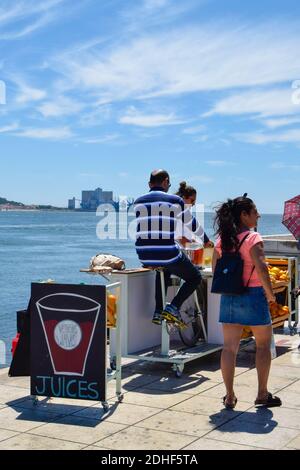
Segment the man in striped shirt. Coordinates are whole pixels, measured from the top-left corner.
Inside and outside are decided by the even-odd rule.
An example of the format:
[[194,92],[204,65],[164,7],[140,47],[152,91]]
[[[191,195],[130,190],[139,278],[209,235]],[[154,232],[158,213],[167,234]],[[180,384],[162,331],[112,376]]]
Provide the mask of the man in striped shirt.
[[163,309],[160,276],[158,272],[156,279],[156,307],[152,322],[156,324],[161,324],[162,319],[175,323],[179,326],[183,326],[180,314],[180,309],[185,300],[192,294],[202,280],[200,272],[179,248],[178,240],[183,239],[191,240],[195,237],[199,238],[207,244],[209,240],[204,231],[192,214],[189,208],[185,207],[183,199],[178,196],[167,194],[171,186],[169,174],[164,170],[156,170],[151,173],[149,185],[151,191],[135,201],[135,210],[137,221],[137,228],[136,249],[140,260],[144,267],[164,267],[166,286],[170,285],[171,275],[175,275],[186,281],[170,304]]

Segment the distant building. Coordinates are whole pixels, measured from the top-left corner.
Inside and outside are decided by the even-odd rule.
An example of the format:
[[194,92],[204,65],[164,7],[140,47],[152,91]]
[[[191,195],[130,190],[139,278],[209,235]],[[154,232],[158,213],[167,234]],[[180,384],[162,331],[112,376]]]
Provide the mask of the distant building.
[[82,195],[81,208],[84,210],[96,210],[99,205],[102,204],[112,204],[114,203],[113,198],[113,192],[111,191],[104,191],[100,188],[98,188],[93,191],[92,190],[88,190],[82,191]]
[[68,204],[68,209],[71,210],[75,210],[76,206],[76,200],[74,196],[72,199],[69,199]]

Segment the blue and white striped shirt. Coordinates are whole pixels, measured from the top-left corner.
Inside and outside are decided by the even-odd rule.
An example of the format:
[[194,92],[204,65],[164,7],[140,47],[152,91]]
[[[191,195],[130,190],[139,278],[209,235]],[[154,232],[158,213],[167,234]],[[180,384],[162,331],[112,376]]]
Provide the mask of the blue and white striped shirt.
[[136,250],[141,263],[145,266],[166,266],[179,260],[181,256],[181,252],[177,240],[184,237],[191,240],[192,234],[201,239],[206,243],[209,240],[200,224],[193,216],[189,208],[186,208],[183,199],[177,196],[168,194],[159,187],[155,187],[150,190],[150,192],[137,199],[134,204],[137,221]]

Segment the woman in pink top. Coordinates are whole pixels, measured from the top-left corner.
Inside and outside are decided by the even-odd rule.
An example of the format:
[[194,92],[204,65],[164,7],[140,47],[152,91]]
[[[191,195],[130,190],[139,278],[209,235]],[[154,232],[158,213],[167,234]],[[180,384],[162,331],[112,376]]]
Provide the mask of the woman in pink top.
[[220,321],[223,325],[224,343],[221,360],[221,365],[223,377],[226,388],[226,395],[223,400],[225,407],[231,409],[235,408],[237,401],[233,388],[236,358],[244,325],[250,326],[256,341],[256,365],[258,377],[258,393],[255,406],[281,406],[281,400],[268,392],[267,386],[271,362],[271,351],[270,351],[272,332],[271,318],[268,304],[276,300],[274,296],[265,258],[262,238],[259,233],[250,231],[257,227],[257,221],[260,216],[253,201],[246,197],[238,197],[223,204],[217,209],[215,221],[216,232],[219,237],[216,243],[213,259],[213,271],[219,257],[222,256],[222,252],[230,252],[239,248],[241,241],[245,239],[239,251],[244,262],[243,280],[247,290],[243,295],[221,295]]

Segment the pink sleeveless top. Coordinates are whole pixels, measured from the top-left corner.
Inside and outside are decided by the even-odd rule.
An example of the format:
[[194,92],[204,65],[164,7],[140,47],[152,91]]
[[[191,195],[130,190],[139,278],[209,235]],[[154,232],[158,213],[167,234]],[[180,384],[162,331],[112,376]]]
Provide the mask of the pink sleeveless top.
[[[247,285],[249,279],[253,268],[253,262],[250,253],[251,248],[257,244],[263,242],[261,235],[257,232],[250,232],[247,238],[244,242],[240,250],[240,253],[244,261],[244,270],[243,275],[244,285]],[[248,285],[250,287],[261,287],[262,285],[257,273],[256,268],[251,277],[250,281]],[[215,245],[215,248],[220,257],[222,255],[221,240],[222,239],[218,238]],[[244,232],[238,235],[239,242],[246,236],[247,232]]]

